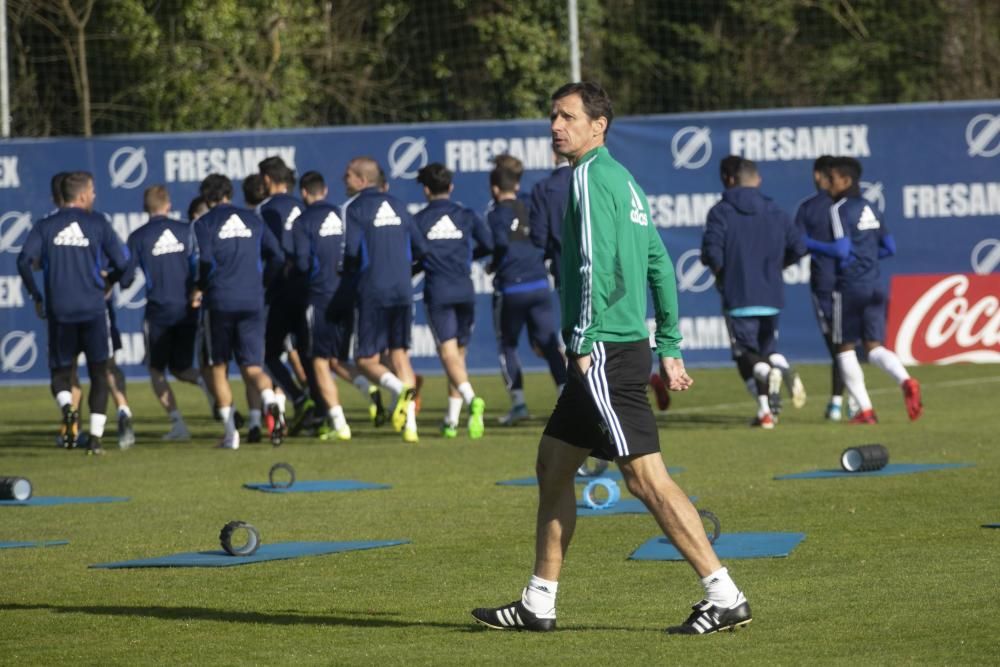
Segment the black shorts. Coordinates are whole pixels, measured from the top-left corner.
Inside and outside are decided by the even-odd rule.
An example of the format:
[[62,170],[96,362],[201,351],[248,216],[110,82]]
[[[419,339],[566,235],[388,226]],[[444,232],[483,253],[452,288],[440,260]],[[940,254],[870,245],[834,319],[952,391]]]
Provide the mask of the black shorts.
[[195,350],[197,330],[197,320],[193,313],[186,313],[172,322],[146,318],[144,322],[144,330],[146,341],[147,360],[150,367],[164,373],[169,368],[175,375],[193,367],[195,362]]
[[656,421],[648,401],[646,390],[650,370],[651,354],[648,339],[626,343],[595,343],[591,356],[592,364],[586,375],[580,374],[574,356],[570,357],[567,383],[544,430],[545,435],[591,451],[591,455],[606,460],[658,452],[660,448]]

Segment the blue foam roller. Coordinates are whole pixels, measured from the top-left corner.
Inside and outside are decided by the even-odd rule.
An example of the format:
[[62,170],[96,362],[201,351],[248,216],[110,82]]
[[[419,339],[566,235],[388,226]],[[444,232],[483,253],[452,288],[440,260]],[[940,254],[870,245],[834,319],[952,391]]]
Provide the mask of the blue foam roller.
[[[774,557],[786,557],[805,537],[805,533],[769,532],[749,532],[745,533],[724,533],[712,544],[719,559],[744,559]],[[666,537],[653,537],[631,553],[630,560],[652,560],[681,561],[685,559]]]
[[162,567],[229,567],[269,561],[330,554],[343,552],[373,549],[407,544],[410,540],[389,540],[385,541],[317,542],[292,542],[268,544],[262,545],[253,555],[244,557],[232,556],[221,550],[181,553],[152,558],[90,565],[91,568],[110,569]]
[[[607,470],[599,475],[591,476],[576,476],[575,481],[576,484],[587,484],[595,479],[600,477],[612,479],[617,481],[622,479],[621,471],[615,470]],[[534,477],[524,477],[507,480],[499,481],[495,484],[503,486],[537,486],[537,479]],[[668,472],[672,475],[683,472],[684,467],[669,467]]]
[[26,501],[6,500],[0,501],[0,506],[51,506],[67,504],[95,504],[121,502],[129,501],[129,497],[90,497],[34,496]]
[[816,470],[798,473],[774,476],[774,480],[802,479],[820,479],[846,477],[852,478],[873,477],[878,477],[907,474],[937,470],[970,467],[974,464],[964,463],[927,464],[900,463],[892,463],[878,470],[862,472],[849,472],[839,469]]
[[[626,514],[649,514],[645,506],[640,500],[633,498],[627,498],[618,501],[613,507],[605,509],[592,509],[583,501],[577,502],[577,517],[604,516]],[[697,501],[697,497],[690,497],[692,504]]]
[[296,482],[290,487],[274,487],[269,482],[247,483],[242,486],[246,488],[271,493],[298,493],[321,492],[340,492],[379,489],[390,489],[390,485],[381,484],[352,480],[309,480]]
[[19,548],[46,547],[53,546],[59,546],[69,544],[69,540],[52,540],[48,541],[28,542],[0,542],[0,549]]

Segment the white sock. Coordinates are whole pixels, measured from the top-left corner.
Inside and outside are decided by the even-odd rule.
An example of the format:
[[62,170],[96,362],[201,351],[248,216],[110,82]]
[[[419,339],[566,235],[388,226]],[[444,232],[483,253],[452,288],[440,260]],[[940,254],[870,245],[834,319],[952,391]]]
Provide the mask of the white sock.
[[864,375],[855,351],[850,349],[849,351],[837,353],[837,363],[846,386],[850,394],[858,404],[861,411],[869,410],[873,407],[865,385]]
[[347,425],[342,406],[338,405],[329,409],[328,415],[329,414],[335,430],[341,430]]
[[250,409],[248,412],[248,419],[249,423],[248,428],[258,427],[259,429],[262,425],[262,410],[256,409]]
[[367,399],[369,396],[370,382],[364,375],[358,374],[352,381],[353,386],[361,393],[363,397]]
[[385,388],[397,396],[403,392],[404,385],[400,379],[396,375],[391,372],[385,372],[379,379],[380,386]]
[[72,404],[72,395],[70,391],[59,391],[56,395],[55,399],[60,410],[64,407]]
[[839,395],[835,396],[832,396],[830,400],[831,404],[838,407],[842,407],[843,397]]
[[700,580],[705,590],[706,599],[718,607],[727,608],[734,606],[739,598],[739,591],[729,574],[727,568],[723,567]]
[[183,423],[183,418],[181,412],[177,409],[169,411],[168,416],[171,422],[178,423]]
[[896,354],[883,346],[879,346],[868,352],[868,358],[869,362],[880,368],[894,378],[898,385],[911,377]]
[[532,575],[527,586],[522,593],[522,602],[527,609],[538,616],[546,618],[555,618],[556,612],[555,604],[558,586],[557,582],[548,580]]
[[510,391],[511,400],[513,406],[521,406],[525,405],[525,397],[523,389],[515,389]]
[[414,401],[410,401],[407,405],[405,428],[408,430],[416,430],[417,427],[415,418],[416,410],[416,405]]
[[90,416],[90,435],[99,438],[103,436],[107,419],[106,414],[100,414],[92,413]]
[[231,437],[236,430],[233,415],[233,406],[219,407],[219,413],[225,428],[225,435],[227,438]]
[[271,404],[276,402],[276,395],[273,389],[268,388],[263,390],[260,392],[262,403],[264,410],[267,410]]
[[762,417],[763,415],[771,412],[770,408],[769,399],[767,395],[757,395],[758,411],[758,417]]
[[130,418],[132,417],[132,413],[128,405],[123,405],[118,408],[118,413],[120,416],[123,415]]
[[770,365],[764,362],[757,362],[754,366],[752,370],[754,378],[762,382],[767,382],[771,367]]
[[463,399],[460,397],[454,397],[448,396],[448,407],[447,411],[446,422],[453,427],[458,425],[463,404]]
[[460,384],[457,389],[466,404],[470,404],[476,395],[470,383],[467,381]]
[[278,406],[280,414],[285,414],[286,410],[286,406],[287,396],[283,393],[274,393],[274,401]]

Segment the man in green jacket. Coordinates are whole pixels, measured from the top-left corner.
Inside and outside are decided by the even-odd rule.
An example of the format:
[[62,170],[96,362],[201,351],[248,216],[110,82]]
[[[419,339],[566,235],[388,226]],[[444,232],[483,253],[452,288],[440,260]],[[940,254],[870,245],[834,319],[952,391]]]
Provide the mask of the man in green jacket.
[[671,262],[651,218],[648,201],[632,175],[611,157],[604,143],[614,114],[609,96],[598,84],[586,82],[567,84],[554,93],[550,119],[554,151],[570,160],[574,168],[570,198],[562,232],[561,302],[564,340],[568,342],[569,378],[541,438],[536,467],[540,490],[536,532],[536,556],[533,575],[519,600],[497,608],[479,608],[471,612],[477,621],[492,628],[543,631],[556,629],[555,601],[561,567],[574,531],[576,518],[575,473],[589,455],[617,462],[629,491],[645,504],[671,542],[695,569],[705,589],[705,596],[684,623],[666,629],[670,634],[707,634],[743,626],[751,621],[750,606],[714,553],[697,512],[684,491],[669,477],[660,452],[657,427],[645,393],[649,360],[646,303],[647,281],[653,295],[656,320],[655,339],[660,371],[672,391],[683,391],[693,386],[681,360],[675,279]]

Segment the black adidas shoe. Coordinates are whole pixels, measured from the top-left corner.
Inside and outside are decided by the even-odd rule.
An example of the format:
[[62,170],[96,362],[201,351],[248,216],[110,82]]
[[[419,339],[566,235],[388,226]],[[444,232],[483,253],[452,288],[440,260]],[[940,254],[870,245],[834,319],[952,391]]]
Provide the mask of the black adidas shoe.
[[247,439],[249,443],[260,443],[262,440],[262,434],[260,426],[251,426],[248,431],[248,435]]
[[540,618],[526,608],[521,601],[517,600],[507,605],[497,608],[478,608],[471,611],[472,615],[477,622],[493,629],[508,630],[521,630],[543,632],[554,630],[556,626],[556,618]]
[[693,606],[693,613],[680,625],[667,628],[666,633],[671,634],[686,634],[690,635],[709,634],[725,630],[734,631],[738,628],[748,625],[752,619],[750,606],[741,592],[736,604],[728,608],[720,608],[707,600],[703,600]]
[[100,456],[105,453],[102,447],[101,438],[91,435],[87,441],[86,454],[89,456]]
[[72,410],[71,406],[67,405],[62,408],[62,424],[61,422],[58,441],[60,446],[68,449],[76,447],[79,433],[79,413]]

